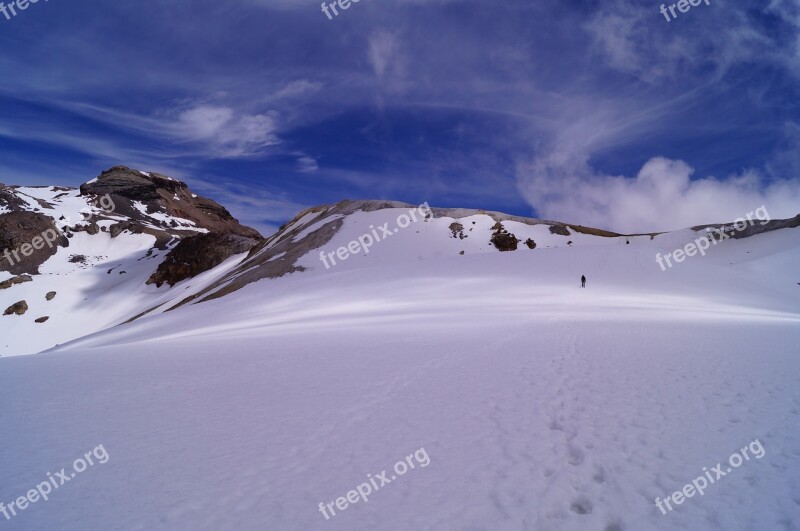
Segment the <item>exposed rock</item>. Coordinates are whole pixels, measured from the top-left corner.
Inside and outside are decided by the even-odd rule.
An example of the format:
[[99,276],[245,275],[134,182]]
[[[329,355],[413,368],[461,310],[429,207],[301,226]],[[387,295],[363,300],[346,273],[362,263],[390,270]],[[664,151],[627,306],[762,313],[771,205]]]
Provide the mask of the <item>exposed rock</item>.
[[46,316],[38,318],[35,321],[35,323],[41,323],[39,324],[46,322],[48,319],[49,321],[49,316]]
[[[262,239],[261,235],[254,229],[241,225],[224,207],[212,200],[192,193],[184,182],[156,173],[145,173],[122,166],[117,166],[105,171],[96,179],[79,187],[81,194],[98,198],[108,195],[114,202],[116,214],[126,216],[134,222],[172,232],[182,232],[184,236],[196,234],[195,228],[206,228],[209,232],[224,233],[232,233],[255,239]],[[183,226],[172,219],[162,221],[149,217],[141,211],[142,205],[147,214],[159,214],[185,221]]]
[[[15,211],[0,215],[0,271],[8,271],[15,274],[38,274],[38,267],[57,252],[57,246],[68,246],[69,242],[57,229],[52,219],[45,215],[40,213],[25,211]],[[45,234],[51,239],[51,246],[45,239]]]
[[16,303],[7,308],[3,314],[4,316],[9,315],[15,314],[20,316],[25,314],[27,312],[28,308],[27,302],[23,300]]
[[90,235],[95,235],[100,232],[100,228],[98,224],[93,221],[93,222],[77,225],[70,229],[74,232],[85,232]]
[[463,239],[467,237],[463,232],[464,227],[461,223],[455,222],[448,226],[452,234],[453,238]]
[[71,255],[68,260],[71,263],[75,263],[86,264],[87,262],[87,257],[84,255]]
[[24,209],[27,203],[15,195],[10,187],[7,186],[0,183],[0,207],[4,207],[8,210],[15,211]]
[[19,275],[6,280],[7,281],[0,282],[0,290],[7,289],[14,285],[29,282],[33,280],[31,276],[27,275]]
[[54,299],[57,294],[57,292],[53,291],[51,291],[46,294],[46,300],[49,301]]
[[110,195],[114,200],[115,196],[145,203],[159,199],[158,187],[160,186],[166,190],[174,192],[178,190],[181,185],[186,186],[179,181],[174,181],[161,176],[155,177],[152,173],[149,177],[139,172],[123,166],[116,166],[102,172],[98,178],[80,186],[81,195],[92,195],[99,196]]
[[529,238],[524,242],[528,247],[530,249],[535,249],[537,245],[536,245],[535,241],[530,238]]
[[571,234],[568,229],[566,225],[560,224],[554,224],[549,226],[549,230],[551,234],[555,234],[565,236],[570,236]]
[[509,233],[499,221],[491,229],[495,231],[491,238],[491,243],[501,252],[513,251],[517,250],[517,247],[520,240],[516,238],[514,234]]
[[141,234],[144,232],[144,228],[140,224],[129,222],[122,222],[114,224],[110,228],[110,234],[112,238],[116,238],[120,234],[125,231],[127,231],[133,234]]
[[171,250],[167,257],[159,266],[156,272],[148,279],[147,284],[155,284],[160,288],[165,282],[171,286],[183,280],[190,278],[215,267],[230,257],[251,250],[260,240],[249,238],[235,234],[226,234],[210,233],[183,239]]
[[[800,213],[793,218],[782,220],[771,220],[762,224],[762,221],[756,219],[747,223],[743,230],[737,230],[734,224],[724,224],[704,225],[692,227],[692,230],[699,231],[712,228],[712,232],[717,231],[721,228],[725,227],[725,235],[737,239],[742,239],[766,232],[788,228],[793,228],[800,227]],[[726,238],[720,234],[710,234],[709,238],[720,240]]]

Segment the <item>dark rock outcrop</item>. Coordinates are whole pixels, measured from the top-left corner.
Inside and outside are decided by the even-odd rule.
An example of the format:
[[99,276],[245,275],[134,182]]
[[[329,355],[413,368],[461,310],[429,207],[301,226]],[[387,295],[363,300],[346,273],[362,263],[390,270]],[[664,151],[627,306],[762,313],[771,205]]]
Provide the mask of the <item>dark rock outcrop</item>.
[[160,288],[165,282],[171,286],[183,280],[190,278],[215,267],[232,256],[250,251],[260,240],[249,238],[236,234],[229,234],[209,233],[183,239],[171,250],[167,257],[159,266],[156,272],[148,279],[147,284],[155,284]]
[[464,239],[468,236],[464,234],[464,227],[461,223],[455,222],[449,226],[453,238]]
[[568,229],[566,225],[558,224],[550,225],[549,230],[551,234],[555,234],[565,236],[570,236],[571,234]]
[[19,316],[23,315],[27,312],[28,308],[27,302],[23,300],[16,303],[8,307],[5,311],[3,315],[5,316],[14,314]]
[[6,280],[7,281],[0,282],[0,290],[8,289],[14,285],[29,282],[33,280],[31,276],[27,275],[19,275]]
[[49,321],[49,316],[46,316],[38,318],[35,321],[35,323],[39,323],[40,324],[46,322],[48,319]]
[[54,299],[57,294],[55,291],[51,291],[46,294],[46,300],[49,301]]
[[144,227],[138,224],[130,222],[121,222],[115,224],[111,226],[109,231],[111,238],[115,238],[125,231],[127,231],[133,234],[140,234],[144,233]]
[[[16,211],[0,215],[0,271],[8,271],[14,274],[38,274],[38,267],[56,253],[58,246],[69,246],[69,241],[57,229],[52,219],[43,214],[29,211]],[[45,232],[50,236],[52,246],[47,243],[44,238]]]
[[22,200],[14,194],[10,188],[0,183],[0,207],[4,207],[8,210],[13,211],[22,210],[26,207],[26,202]]
[[509,233],[499,221],[491,229],[495,231],[492,236],[490,241],[499,251],[504,252],[513,251],[517,250],[518,244],[520,240],[513,234]]
[[[763,223],[759,220],[748,221],[742,230],[738,230],[734,224],[721,224],[705,225],[690,227],[694,231],[705,231],[705,229],[711,229],[713,233],[724,227],[726,236],[736,239],[741,239],[767,232],[783,229],[800,227],[800,213],[793,218],[781,220],[771,220]],[[710,237],[719,240],[725,237],[718,234],[711,234]]]
[[[92,196],[100,202],[102,197],[109,196],[114,202],[114,212],[126,216],[133,221],[156,227],[172,233],[187,235],[196,234],[195,227],[218,233],[232,233],[255,239],[262,239],[261,235],[254,229],[241,225],[224,207],[212,200],[192,193],[186,183],[157,173],[145,173],[122,166],[117,166],[105,171],[97,178],[80,186],[81,195]],[[162,214],[171,218],[177,218],[189,222],[182,225],[149,217],[147,214]]]

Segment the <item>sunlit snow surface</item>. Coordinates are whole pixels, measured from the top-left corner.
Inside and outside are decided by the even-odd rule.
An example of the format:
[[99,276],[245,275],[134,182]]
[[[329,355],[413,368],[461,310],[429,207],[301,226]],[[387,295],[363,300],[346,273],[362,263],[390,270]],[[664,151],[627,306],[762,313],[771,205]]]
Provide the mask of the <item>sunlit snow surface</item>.
[[[539,248],[511,253],[480,253],[485,242],[425,240],[426,230],[411,226],[390,242],[377,243],[370,255],[353,257],[326,272],[313,252],[302,262],[314,270],[253,284],[224,298],[139,320],[34,356],[0,358],[0,500],[9,503],[100,443],[111,455],[108,464],[93,467],[8,522],[0,516],[0,529],[194,529],[576,530],[723,529],[783,530],[800,528],[800,272],[800,230],[785,230],[719,245],[707,257],[694,257],[664,273],[653,258],[691,240],[684,235],[547,248],[549,235],[539,235]],[[654,505],[758,438],[766,451],[664,516]],[[431,464],[411,471],[326,521],[317,505],[332,502],[424,446]],[[349,219],[327,250],[347,244],[378,218]],[[581,274],[588,276],[588,289],[578,287]]]

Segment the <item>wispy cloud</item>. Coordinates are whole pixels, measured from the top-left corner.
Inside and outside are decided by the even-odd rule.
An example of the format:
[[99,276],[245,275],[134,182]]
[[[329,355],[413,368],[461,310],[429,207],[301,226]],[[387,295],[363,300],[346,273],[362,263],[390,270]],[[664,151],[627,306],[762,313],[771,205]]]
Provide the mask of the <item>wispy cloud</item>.
[[285,193],[262,186],[244,184],[229,178],[211,177],[186,177],[187,184],[199,193],[212,198],[223,205],[243,224],[257,229],[263,236],[268,236],[275,232],[281,224],[309,206],[289,199]]
[[297,163],[298,171],[305,173],[317,173],[319,170],[319,166],[317,160],[307,155],[303,154],[298,154]]

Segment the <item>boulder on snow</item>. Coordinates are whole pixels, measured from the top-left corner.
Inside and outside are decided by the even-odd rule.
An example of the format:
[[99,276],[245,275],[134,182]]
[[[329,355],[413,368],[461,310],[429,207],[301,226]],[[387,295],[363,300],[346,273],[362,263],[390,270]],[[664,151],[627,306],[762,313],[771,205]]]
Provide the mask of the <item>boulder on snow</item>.
[[23,300],[16,303],[12,305],[6,309],[3,315],[10,315],[14,314],[19,315],[23,315],[27,312],[28,308],[27,302]]
[[116,238],[120,234],[126,230],[134,234],[141,234],[144,232],[144,228],[140,225],[135,223],[129,222],[122,222],[114,224],[110,228],[110,234],[112,238]]
[[48,319],[49,321],[49,316],[46,316],[38,318],[35,321],[35,323],[39,323],[40,324],[46,322]]
[[53,299],[57,294],[57,292],[53,291],[51,291],[46,294],[46,300],[49,301]]
[[549,230],[551,234],[555,234],[565,236],[570,236],[571,234],[568,229],[566,225],[560,224],[553,224],[555,225],[550,225]]
[[461,223],[455,222],[449,226],[453,238],[463,239],[467,237],[463,232],[464,227]]
[[501,252],[513,251],[517,250],[517,246],[519,242],[515,235],[508,232],[499,221],[491,228],[495,231],[490,240],[493,245]]
[[19,275],[6,280],[7,281],[0,282],[0,290],[7,289],[14,285],[33,281],[32,277],[28,275]]

